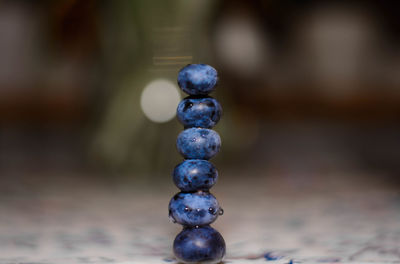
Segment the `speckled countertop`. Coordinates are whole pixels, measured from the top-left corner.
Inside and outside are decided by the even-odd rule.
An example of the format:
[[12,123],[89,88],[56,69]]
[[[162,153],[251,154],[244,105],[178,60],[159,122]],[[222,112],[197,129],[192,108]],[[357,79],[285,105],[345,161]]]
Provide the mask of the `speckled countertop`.
[[[393,189],[345,182],[341,188],[325,187],[309,189],[284,186],[261,177],[253,180],[251,185],[243,185],[240,175],[231,181],[226,176],[222,183],[217,185],[213,191],[223,206],[225,213],[214,225],[223,235],[228,246],[225,263],[400,263],[400,195]],[[82,182],[65,179],[47,183],[41,182],[38,186],[47,186],[31,190],[14,186],[2,189],[0,196],[0,264],[24,263],[175,263],[171,250],[172,241],[181,228],[170,222],[167,215],[167,204],[176,190],[172,184],[161,184],[152,189],[136,184],[128,184],[123,187],[104,184],[93,186],[89,180]]]

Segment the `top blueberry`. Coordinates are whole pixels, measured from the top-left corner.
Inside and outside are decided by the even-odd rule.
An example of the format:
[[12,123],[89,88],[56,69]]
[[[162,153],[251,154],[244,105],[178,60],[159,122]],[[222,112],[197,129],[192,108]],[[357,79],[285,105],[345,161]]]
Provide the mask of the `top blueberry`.
[[178,84],[182,90],[186,93],[190,95],[206,95],[212,92],[214,88],[218,81],[217,72],[214,68],[208,65],[204,64],[189,64],[180,70],[178,77]]

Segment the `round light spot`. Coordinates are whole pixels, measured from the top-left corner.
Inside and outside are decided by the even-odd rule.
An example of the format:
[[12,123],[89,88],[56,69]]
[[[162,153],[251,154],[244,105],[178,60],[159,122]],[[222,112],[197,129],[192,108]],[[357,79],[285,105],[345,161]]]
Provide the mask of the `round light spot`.
[[141,108],[147,118],[154,122],[161,123],[169,121],[175,116],[177,106],[181,99],[178,88],[175,84],[168,80],[162,79],[158,79],[149,83],[144,89],[141,95],[141,101],[140,99]]
[[268,40],[261,30],[260,31],[255,22],[249,18],[243,17],[229,17],[222,20],[216,28],[216,46],[217,54],[220,58],[221,62],[234,71],[241,75],[250,75],[258,72],[259,68],[265,68],[269,60],[268,52],[269,54]]

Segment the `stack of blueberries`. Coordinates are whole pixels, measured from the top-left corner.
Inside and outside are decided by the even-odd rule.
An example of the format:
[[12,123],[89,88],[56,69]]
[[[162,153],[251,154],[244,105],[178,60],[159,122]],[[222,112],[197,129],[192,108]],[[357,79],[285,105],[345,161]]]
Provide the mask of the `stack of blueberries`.
[[173,222],[183,225],[183,230],[176,236],[173,247],[174,253],[177,259],[182,262],[189,263],[205,262],[210,263],[219,263],[225,255],[225,242],[221,234],[210,226],[223,211],[217,200],[208,190],[216,183],[219,174],[213,164],[207,161],[218,153],[221,145],[221,139],[216,131],[209,129],[217,124],[222,114],[222,109],[218,101],[207,95],[214,90],[218,79],[217,72],[213,67],[203,64],[189,64],[178,73],[178,84],[183,91],[190,95],[179,103],[177,110],[177,117],[186,129],[180,133],[177,139],[177,149],[186,160],[176,166],[173,173],[173,181],[181,191],[172,198],[169,204],[169,216]]

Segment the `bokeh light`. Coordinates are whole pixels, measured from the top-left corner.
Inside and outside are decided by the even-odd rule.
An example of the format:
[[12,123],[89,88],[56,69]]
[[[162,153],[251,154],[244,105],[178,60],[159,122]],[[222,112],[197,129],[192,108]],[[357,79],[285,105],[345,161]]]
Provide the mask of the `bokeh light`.
[[177,86],[170,81],[165,79],[158,79],[149,83],[144,89],[141,95],[140,104],[143,112],[147,118],[154,122],[161,123],[167,122],[171,120],[175,116],[176,112],[176,108],[178,104],[181,99]]
[[250,18],[244,17],[239,17],[229,18],[229,17],[222,20],[217,26],[215,34],[216,38],[216,48],[217,54],[222,63],[231,70],[240,75],[251,75],[258,72],[262,66],[268,63],[268,58],[269,48],[266,42],[266,38],[254,22]]

